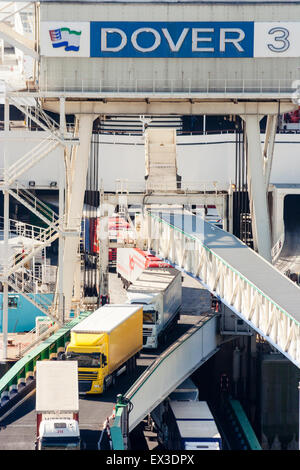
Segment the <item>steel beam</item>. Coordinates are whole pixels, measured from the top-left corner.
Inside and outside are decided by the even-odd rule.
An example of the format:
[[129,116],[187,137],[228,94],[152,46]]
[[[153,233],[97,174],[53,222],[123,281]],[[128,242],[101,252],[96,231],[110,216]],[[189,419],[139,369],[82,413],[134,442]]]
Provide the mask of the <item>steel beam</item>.
[[[128,205],[134,204],[135,205],[141,205],[145,204],[149,205],[154,204],[170,205],[168,204],[183,205],[216,205],[225,207],[227,194],[225,191],[221,193],[213,192],[189,192],[187,191],[182,193],[178,192],[174,193],[170,192],[160,193],[159,192],[151,193],[142,192],[138,193],[130,193],[126,194]],[[105,199],[107,203],[113,205],[114,207],[118,204],[119,198],[119,194],[109,193],[105,193]]]
[[33,59],[38,60],[40,55],[34,50],[35,45],[34,41],[22,35],[17,32],[11,27],[3,22],[0,22],[0,38],[20,50],[26,55],[30,55]]
[[[278,115],[278,101],[255,101],[221,100],[213,99],[205,101],[203,99],[198,101],[187,99],[181,99],[170,94],[168,97],[153,97],[153,100],[145,100],[145,92],[142,98],[138,100],[135,94],[130,99],[118,100],[117,96],[96,101],[76,101],[69,100],[65,102],[65,110],[66,114],[88,113],[105,114],[103,115],[116,114],[123,115],[121,114],[162,115],[166,114],[183,115],[255,115]],[[60,104],[57,98],[56,100],[44,100],[43,107],[49,111],[59,113]],[[280,112],[284,113],[298,108],[291,100],[280,104]]]
[[241,115],[245,123],[245,129],[247,141],[248,183],[253,236],[255,249],[267,260],[271,262],[271,232],[268,207],[267,195],[264,171],[264,165],[261,146],[260,131],[259,123],[262,117],[258,115]]
[[[82,213],[88,166],[93,122],[96,117],[93,113],[77,116],[79,127],[79,144],[77,149],[71,156],[71,165],[70,163],[71,176],[69,180],[69,185],[67,199],[67,205],[65,226],[66,230],[64,247],[63,268],[63,290],[65,298],[65,314],[67,319],[71,309],[72,294],[74,279],[74,275],[76,268],[77,252],[80,239],[80,233]],[[68,237],[68,231],[73,235]]]
[[267,123],[265,139],[264,146],[263,154],[264,160],[264,170],[266,190],[268,190],[270,179],[274,150],[277,127],[278,115],[269,115],[267,118]]
[[[8,283],[6,278],[3,283],[3,297],[2,320],[2,329],[3,337],[2,342],[3,346],[2,353],[2,358],[5,362],[7,358],[7,350],[8,328]],[[4,191],[4,245],[5,253],[9,253],[8,249],[9,227],[9,195],[8,191]],[[5,271],[7,271],[8,265],[8,258],[6,258],[5,263]]]

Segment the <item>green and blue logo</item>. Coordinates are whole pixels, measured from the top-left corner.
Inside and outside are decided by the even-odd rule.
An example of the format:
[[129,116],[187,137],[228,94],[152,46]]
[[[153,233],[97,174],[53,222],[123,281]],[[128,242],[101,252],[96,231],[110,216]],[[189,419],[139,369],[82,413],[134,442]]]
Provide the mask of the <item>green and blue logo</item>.
[[80,45],[81,31],[76,31],[66,27],[62,27],[57,29],[49,30],[50,37],[52,44],[52,48],[59,48],[64,47],[64,51],[79,51]]

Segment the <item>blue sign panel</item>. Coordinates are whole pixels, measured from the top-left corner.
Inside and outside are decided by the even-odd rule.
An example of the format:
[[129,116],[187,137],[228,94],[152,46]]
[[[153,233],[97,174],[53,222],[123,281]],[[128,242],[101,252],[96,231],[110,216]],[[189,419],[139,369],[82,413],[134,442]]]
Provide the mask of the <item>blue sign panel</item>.
[[209,57],[207,58],[253,57],[254,33],[254,22],[119,22],[90,22],[90,57],[118,57],[131,58],[136,57],[169,58],[173,57],[186,58]]

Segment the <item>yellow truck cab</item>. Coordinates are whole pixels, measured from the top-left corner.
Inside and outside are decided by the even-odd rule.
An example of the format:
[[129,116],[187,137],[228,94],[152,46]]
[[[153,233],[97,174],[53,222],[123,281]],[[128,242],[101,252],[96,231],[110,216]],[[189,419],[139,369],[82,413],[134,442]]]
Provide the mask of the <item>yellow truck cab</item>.
[[136,306],[125,304],[107,304],[101,307],[86,318],[71,330],[71,339],[66,350],[66,359],[78,361],[79,394],[102,394],[109,386],[115,382],[116,377],[126,370],[130,372],[133,370],[136,364],[136,358],[143,345],[143,310],[141,306]]

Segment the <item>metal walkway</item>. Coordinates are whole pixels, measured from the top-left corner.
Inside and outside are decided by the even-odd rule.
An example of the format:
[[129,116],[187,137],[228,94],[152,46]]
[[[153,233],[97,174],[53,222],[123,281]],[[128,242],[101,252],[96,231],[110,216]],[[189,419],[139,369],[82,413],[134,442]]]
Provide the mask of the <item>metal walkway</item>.
[[157,359],[140,377],[126,394],[124,398],[129,400],[133,406],[129,416],[129,432],[133,430],[140,422],[150,412],[177,387],[181,383],[195,371],[198,367],[212,356],[218,350],[217,337],[216,316],[207,316],[191,328],[165,351]]
[[264,259],[231,234],[224,231],[204,221],[201,217],[193,215],[186,211],[178,213],[152,211],[148,214],[148,220],[145,226],[148,238],[148,248],[178,268],[196,278],[211,292],[298,367],[300,366],[300,288]]

